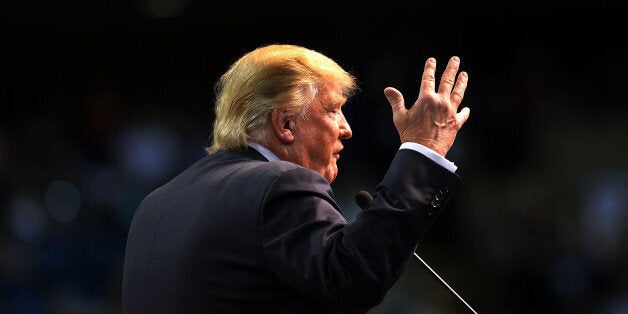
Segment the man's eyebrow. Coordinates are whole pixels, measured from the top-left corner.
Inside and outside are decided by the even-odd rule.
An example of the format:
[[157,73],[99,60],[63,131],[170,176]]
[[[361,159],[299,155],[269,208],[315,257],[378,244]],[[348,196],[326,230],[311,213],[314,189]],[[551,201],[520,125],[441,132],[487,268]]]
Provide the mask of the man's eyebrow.
[[323,100],[324,106],[324,107],[329,108],[335,108],[344,106],[347,102],[347,99],[343,97],[327,97],[327,99]]

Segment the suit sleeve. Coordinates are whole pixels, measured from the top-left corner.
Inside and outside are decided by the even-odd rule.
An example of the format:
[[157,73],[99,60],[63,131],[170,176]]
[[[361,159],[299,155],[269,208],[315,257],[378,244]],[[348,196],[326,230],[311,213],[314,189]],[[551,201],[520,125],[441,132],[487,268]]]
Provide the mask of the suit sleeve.
[[314,302],[338,308],[370,308],[380,303],[389,289],[401,275],[418,242],[449,200],[460,178],[414,150],[399,150],[384,178],[375,188],[373,201],[349,224],[341,213],[328,183],[321,175],[309,169],[299,168],[285,172],[272,183],[263,202],[262,219],[262,243],[271,267],[284,283],[310,298]]

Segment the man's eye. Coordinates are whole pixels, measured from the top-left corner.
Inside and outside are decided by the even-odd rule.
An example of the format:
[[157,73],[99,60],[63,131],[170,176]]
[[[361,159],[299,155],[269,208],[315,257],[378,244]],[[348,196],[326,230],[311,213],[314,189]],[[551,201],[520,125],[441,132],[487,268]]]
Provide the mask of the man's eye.
[[329,114],[334,117],[337,118],[342,114],[342,111],[340,109],[336,109],[334,110],[330,110]]

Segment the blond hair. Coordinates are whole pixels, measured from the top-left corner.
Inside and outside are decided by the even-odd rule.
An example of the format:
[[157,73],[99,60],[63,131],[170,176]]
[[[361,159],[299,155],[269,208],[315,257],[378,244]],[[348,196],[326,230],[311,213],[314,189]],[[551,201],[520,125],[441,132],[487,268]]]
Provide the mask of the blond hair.
[[210,154],[220,150],[240,150],[246,148],[249,140],[264,143],[270,113],[276,108],[286,110],[288,114],[304,115],[308,106],[321,90],[327,86],[338,89],[344,97],[349,98],[357,91],[356,79],[331,59],[316,51],[299,46],[283,44],[275,44],[261,47],[247,53],[237,60],[220,78],[215,86],[216,97],[215,102],[215,119],[213,127],[213,145],[206,149]]

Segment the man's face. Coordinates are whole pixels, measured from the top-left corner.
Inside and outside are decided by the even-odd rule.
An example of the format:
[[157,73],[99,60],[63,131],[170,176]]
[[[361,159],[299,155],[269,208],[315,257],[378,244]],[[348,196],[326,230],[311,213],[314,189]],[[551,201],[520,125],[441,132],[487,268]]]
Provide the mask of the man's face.
[[352,131],[341,109],[346,100],[345,98],[333,93],[318,96],[308,109],[306,118],[296,118],[294,130],[295,140],[292,147],[291,161],[303,166],[314,170],[320,173],[331,183],[336,177],[338,173],[337,161],[340,157],[339,152],[344,148],[340,139],[349,139],[352,135]]

